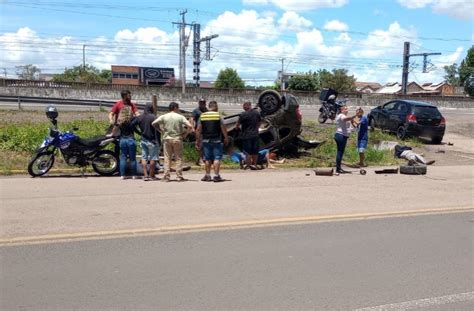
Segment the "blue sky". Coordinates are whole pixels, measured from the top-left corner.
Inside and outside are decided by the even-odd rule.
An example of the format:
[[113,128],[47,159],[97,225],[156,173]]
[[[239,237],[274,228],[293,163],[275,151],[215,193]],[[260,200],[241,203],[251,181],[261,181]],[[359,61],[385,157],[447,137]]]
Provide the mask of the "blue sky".
[[[187,8],[186,21],[201,24],[201,35],[219,34],[219,38],[212,40],[212,61],[203,61],[201,67],[201,80],[214,81],[220,69],[234,67],[248,84],[271,84],[281,66],[280,58],[285,58],[285,72],[305,72],[311,70],[345,68],[360,81],[371,81],[383,83],[400,81],[403,41],[411,41],[411,53],[442,52],[441,56],[430,56],[430,72],[422,73],[422,58],[412,57],[410,80],[418,82],[442,82],[444,73],[442,66],[462,61],[473,42],[474,1],[466,0],[311,0],[242,0],[220,1],[117,1],[29,0],[0,0],[0,73],[14,78],[15,66],[33,63],[45,73],[61,72],[63,68],[82,64],[82,47],[86,44],[86,62],[101,68],[109,68],[113,64],[165,67],[174,67],[177,74],[179,62],[177,29],[171,22],[180,20],[179,11]],[[187,51],[187,79],[192,81],[192,43]]]

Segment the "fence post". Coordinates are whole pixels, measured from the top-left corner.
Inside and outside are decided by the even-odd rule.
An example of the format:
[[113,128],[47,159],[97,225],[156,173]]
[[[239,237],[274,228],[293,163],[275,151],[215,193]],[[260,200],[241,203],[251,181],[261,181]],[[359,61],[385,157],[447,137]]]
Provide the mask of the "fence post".
[[152,95],[152,99],[153,111],[155,115],[156,115],[158,107],[156,106],[158,106],[157,103],[157,95],[155,94]]
[[17,99],[18,105],[18,109],[21,110],[22,110],[21,103],[21,99],[19,96]]

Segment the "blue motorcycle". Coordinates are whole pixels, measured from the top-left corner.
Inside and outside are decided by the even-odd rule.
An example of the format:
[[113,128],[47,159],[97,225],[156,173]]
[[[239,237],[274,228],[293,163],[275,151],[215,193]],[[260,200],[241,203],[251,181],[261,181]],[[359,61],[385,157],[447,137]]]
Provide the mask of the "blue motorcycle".
[[119,165],[119,157],[117,153],[118,148],[114,147],[114,151],[103,148],[111,143],[117,145],[117,139],[113,137],[101,136],[89,139],[82,139],[71,131],[62,132],[57,129],[57,119],[58,114],[57,109],[53,106],[48,106],[46,110],[46,115],[51,122],[53,126],[49,128],[48,136],[46,137],[34,156],[30,161],[28,165],[28,173],[33,177],[41,176],[47,173],[53,165],[58,148],[68,166],[69,165],[84,168],[91,164],[94,171],[100,175],[109,176],[117,174]]

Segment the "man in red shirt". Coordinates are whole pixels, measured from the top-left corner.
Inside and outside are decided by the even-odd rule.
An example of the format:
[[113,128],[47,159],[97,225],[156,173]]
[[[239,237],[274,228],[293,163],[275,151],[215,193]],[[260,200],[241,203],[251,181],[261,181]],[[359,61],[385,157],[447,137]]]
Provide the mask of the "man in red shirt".
[[120,110],[126,106],[131,106],[132,113],[136,116],[140,115],[136,105],[136,104],[132,103],[131,100],[131,92],[128,90],[122,90],[121,93],[122,100],[117,101],[113,106],[110,113],[109,114],[109,120],[111,124],[115,124]]

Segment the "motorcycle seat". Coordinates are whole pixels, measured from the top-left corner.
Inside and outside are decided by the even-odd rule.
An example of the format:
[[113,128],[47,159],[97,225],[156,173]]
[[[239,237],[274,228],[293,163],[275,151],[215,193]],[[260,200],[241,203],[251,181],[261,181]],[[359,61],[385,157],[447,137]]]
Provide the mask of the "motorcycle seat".
[[107,137],[102,135],[103,136],[96,136],[88,139],[78,138],[78,143],[84,146],[91,147],[95,147],[99,146],[102,141],[106,139],[107,139]]

